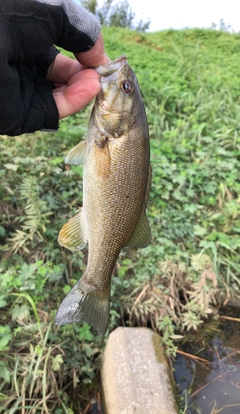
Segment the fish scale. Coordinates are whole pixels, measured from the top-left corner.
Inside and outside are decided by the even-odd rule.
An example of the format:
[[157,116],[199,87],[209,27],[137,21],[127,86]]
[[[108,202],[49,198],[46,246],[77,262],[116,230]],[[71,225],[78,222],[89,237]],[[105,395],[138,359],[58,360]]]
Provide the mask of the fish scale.
[[56,317],[55,323],[61,325],[73,322],[85,321],[92,325],[99,333],[104,334],[108,325],[109,315],[111,275],[118,256],[123,247],[146,247],[150,242],[151,235],[145,212],[150,185],[150,156],[148,130],[146,117],[136,77],[124,55],[107,65],[98,68],[102,89],[97,97],[91,114],[86,142],[82,142],[72,149],[66,158],[66,163],[77,165],[83,162],[84,166],[83,179],[83,206],[76,215],[66,223],[60,231],[58,240],[61,245],[71,250],[78,250],[88,243],[88,261],[86,269],[82,277],[63,300]]

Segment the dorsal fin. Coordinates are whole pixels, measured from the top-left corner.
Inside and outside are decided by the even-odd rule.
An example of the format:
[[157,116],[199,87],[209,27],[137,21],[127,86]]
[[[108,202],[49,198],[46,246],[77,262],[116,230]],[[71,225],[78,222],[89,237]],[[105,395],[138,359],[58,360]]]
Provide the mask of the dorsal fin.
[[149,166],[148,182],[147,183],[145,197],[144,203],[144,207],[138,222],[131,237],[126,246],[126,247],[143,248],[148,246],[151,242],[151,232],[148,221],[146,216],[146,212],[145,212],[148,200],[150,190],[152,174],[151,173],[151,166]]
[[126,247],[141,248],[147,247],[151,242],[151,233],[148,221],[144,211],[141,215],[139,220],[132,235],[126,246]]

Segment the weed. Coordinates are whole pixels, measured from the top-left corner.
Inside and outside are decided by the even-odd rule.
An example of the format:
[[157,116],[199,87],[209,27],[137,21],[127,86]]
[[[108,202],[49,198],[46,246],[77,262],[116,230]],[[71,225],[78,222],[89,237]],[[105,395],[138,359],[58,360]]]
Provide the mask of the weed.
[[[126,51],[130,63],[138,76],[148,117],[151,142],[152,184],[148,206],[148,214],[152,235],[152,244],[143,250],[124,249],[121,253],[112,278],[112,295],[110,331],[119,325],[148,326],[161,333],[168,355],[176,354],[176,343],[181,340],[186,331],[192,332],[200,328],[206,319],[215,315],[218,305],[239,297],[240,253],[240,188],[239,165],[240,150],[239,129],[240,120],[239,35],[209,30],[170,30],[157,33],[139,34],[123,29],[103,28],[107,54],[114,59]],[[69,253],[57,245],[57,236],[60,228],[82,204],[82,167],[66,167],[63,160],[69,149],[85,138],[91,107],[61,122],[61,127],[55,134],[39,132],[14,138],[0,137],[0,248],[1,252],[0,273],[0,413],[24,412],[61,413],[81,412],[83,406],[87,406],[86,396],[93,385],[105,340],[95,333],[87,324],[66,326],[58,328],[53,325],[53,318],[64,295],[81,276],[87,261],[86,250],[79,253]]]

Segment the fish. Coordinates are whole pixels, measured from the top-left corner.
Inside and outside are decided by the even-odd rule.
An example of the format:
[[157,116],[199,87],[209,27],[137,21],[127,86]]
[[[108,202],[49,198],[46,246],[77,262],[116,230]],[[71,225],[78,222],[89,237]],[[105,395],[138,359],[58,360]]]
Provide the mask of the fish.
[[147,119],[136,75],[131,68],[125,55],[105,65],[96,68],[100,78],[101,90],[97,96],[91,113],[86,141],[82,141],[69,152],[65,160],[65,164],[76,165],[83,164],[83,197],[82,206],[78,211],[61,229],[58,237],[58,241],[60,245],[72,251],[82,250],[88,243],[88,259],[86,269],[81,277],[63,300],[58,310],[55,320],[55,325],[62,325],[75,322],[86,322],[96,329],[100,334],[105,335],[109,323],[111,278],[113,270],[120,252],[124,247],[143,248],[149,245],[151,241],[151,231],[146,215],[146,210],[151,182],[150,149]]

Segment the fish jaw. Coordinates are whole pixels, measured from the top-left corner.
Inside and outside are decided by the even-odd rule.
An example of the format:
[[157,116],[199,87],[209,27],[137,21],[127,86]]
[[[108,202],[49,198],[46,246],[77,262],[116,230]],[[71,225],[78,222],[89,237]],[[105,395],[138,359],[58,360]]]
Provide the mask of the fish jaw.
[[98,67],[95,69],[99,75],[105,77],[110,75],[114,73],[115,72],[117,72],[128,63],[127,60],[127,58],[125,54],[122,54],[121,56],[105,65],[102,65]]
[[136,76],[135,74],[129,65],[125,55],[123,55],[119,58],[103,67],[99,67],[101,90],[96,98],[92,116],[93,121],[97,126],[100,133],[107,137],[118,138],[127,133],[134,125],[138,118],[138,122],[142,122],[141,119],[143,119],[143,123],[146,124],[146,117]]

